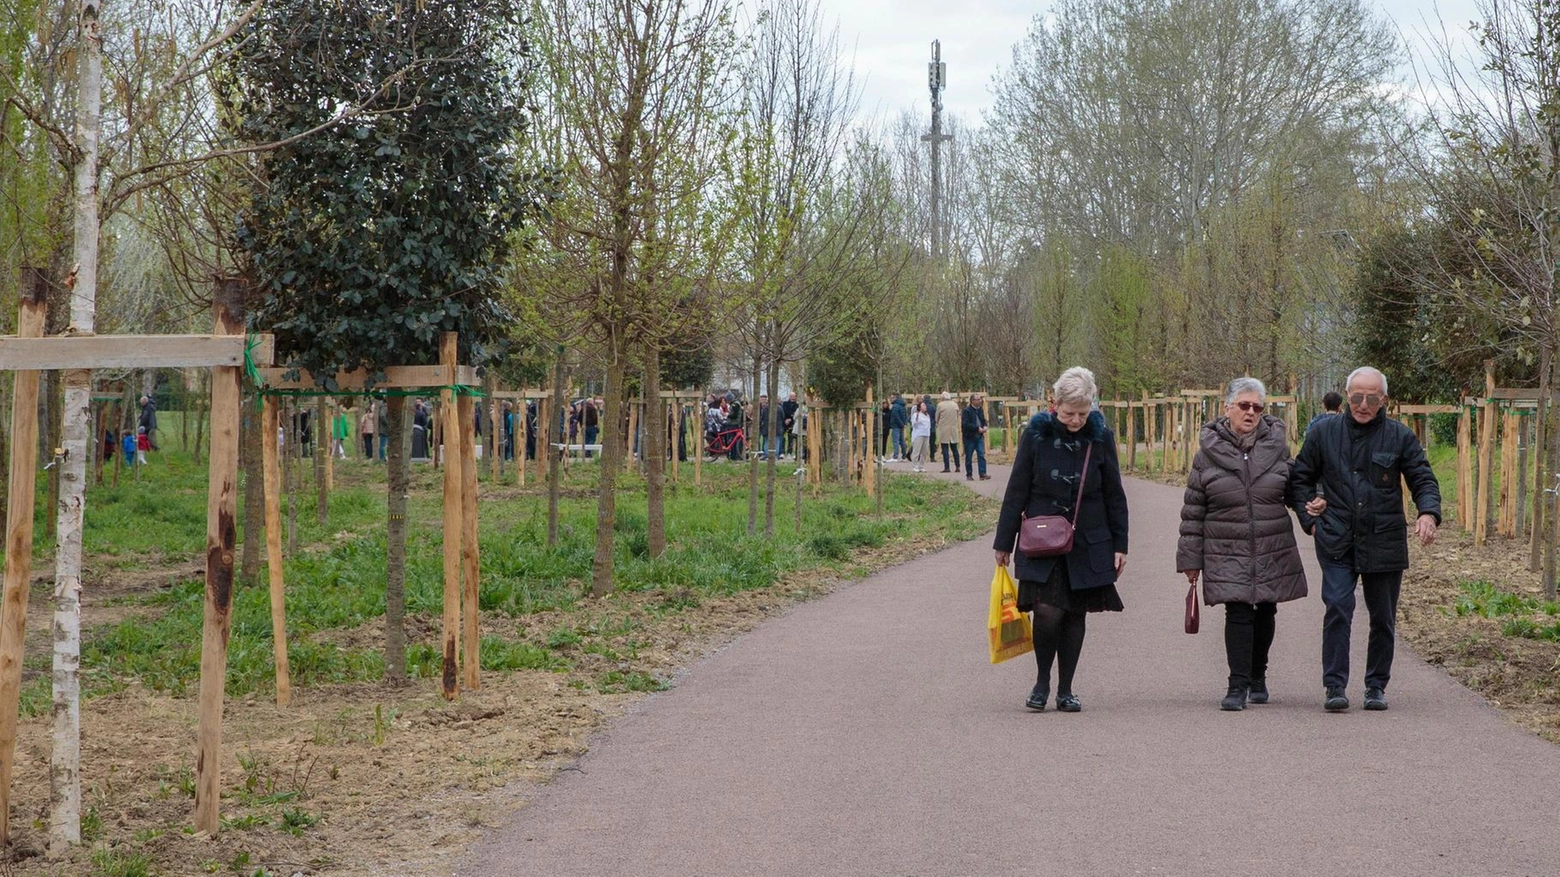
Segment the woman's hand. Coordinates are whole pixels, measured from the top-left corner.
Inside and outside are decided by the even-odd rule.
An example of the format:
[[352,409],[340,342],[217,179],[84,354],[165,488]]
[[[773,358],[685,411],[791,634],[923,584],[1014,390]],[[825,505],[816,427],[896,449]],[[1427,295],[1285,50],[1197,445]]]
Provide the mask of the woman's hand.
[[1196,585],[1200,575],[1200,570],[1196,569],[1188,569],[1180,571],[1187,577],[1189,584]]
[[1115,552],[1114,556],[1115,566],[1115,573],[1118,577],[1123,573],[1127,558],[1127,554],[1123,552]]
[[995,559],[998,566],[1007,566],[1011,557],[1010,553],[997,550],[995,553]]
[[1320,517],[1326,509],[1327,505],[1326,499],[1321,496],[1317,496],[1306,503],[1305,508],[1306,512],[1313,517]]

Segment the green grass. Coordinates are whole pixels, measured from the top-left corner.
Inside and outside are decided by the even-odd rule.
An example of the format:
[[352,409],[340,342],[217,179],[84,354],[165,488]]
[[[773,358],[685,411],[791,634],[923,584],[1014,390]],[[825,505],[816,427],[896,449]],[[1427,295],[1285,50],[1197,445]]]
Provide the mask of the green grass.
[[[874,500],[859,490],[830,483],[804,499],[801,534],[793,532],[794,482],[784,477],[777,484],[774,539],[757,536],[747,535],[747,468],[709,465],[700,488],[684,466],[681,485],[667,485],[667,552],[651,559],[642,478],[632,471],[621,476],[614,549],[616,589],[654,595],[653,611],[674,614],[723,596],[772,586],[792,572],[823,569],[844,577],[857,574],[863,552],[930,536],[951,542],[975,537],[993,524],[996,505],[957,484],[898,476],[886,478],[881,518]],[[386,552],[383,466],[351,460],[337,463],[337,488],[330,496],[328,523],[317,524],[310,467],[305,461],[296,517],[298,549],[286,557],[289,662],[294,686],[375,681],[386,671],[380,650],[336,645],[329,633],[382,623],[385,608]],[[522,620],[538,612],[582,610],[594,557],[598,463],[571,466],[564,485],[557,546],[548,548],[546,493],[513,488],[513,468],[480,506],[481,608],[486,616]],[[207,468],[179,449],[176,414],[163,413],[163,449],[137,477],[122,471],[119,485],[90,485],[84,534],[88,570],[110,583],[119,570],[161,569],[199,561],[205,546]],[[155,690],[190,697],[198,680],[204,583],[190,579],[118,601],[138,610],[128,620],[87,630],[83,636],[82,681],[89,698],[121,690],[133,681]],[[489,671],[569,671],[582,652],[633,657],[632,630],[592,609],[580,621],[531,637],[483,639],[482,666]],[[408,513],[406,604],[408,613],[438,617],[442,601],[442,471],[414,466]],[[239,587],[234,593],[226,689],[231,697],[274,691],[269,597],[263,568],[256,587]],[[442,660],[435,643],[409,643],[406,664],[410,675],[437,678]],[[603,690],[657,690],[663,682],[628,668],[593,680]],[[46,674],[22,687],[22,709],[31,716],[49,710],[49,684]],[[283,497],[284,544],[289,513]]]
[[104,849],[95,851],[91,855],[93,877],[150,877],[154,873],[151,859],[146,853]]
[[1474,616],[1493,619],[1504,619],[1501,630],[1505,636],[1554,641],[1560,641],[1560,604],[1499,590],[1492,583],[1485,581],[1459,582],[1459,595],[1452,608],[1452,613],[1458,616]]

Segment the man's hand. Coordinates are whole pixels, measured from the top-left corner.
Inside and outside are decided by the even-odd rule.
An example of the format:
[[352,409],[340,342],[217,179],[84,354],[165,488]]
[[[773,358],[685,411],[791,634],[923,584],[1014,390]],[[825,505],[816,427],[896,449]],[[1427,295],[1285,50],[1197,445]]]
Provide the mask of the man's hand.
[[1434,516],[1429,514],[1421,514],[1417,520],[1415,530],[1423,546],[1428,546],[1435,541],[1437,534],[1437,524]]
[[1313,517],[1320,517],[1327,507],[1326,499],[1320,495],[1305,503],[1305,509],[1307,513]]
[[1127,558],[1127,554],[1122,552],[1114,552],[1115,573],[1118,577],[1123,573]]
[[1187,578],[1190,585],[1196,585],[1200,575],[1200,570],[1194,569],[1181,570]]
[[1011,556],[1009,552],[1004,552],[999,550],[994,552],[997,565],[1004,567],[1008,565]]

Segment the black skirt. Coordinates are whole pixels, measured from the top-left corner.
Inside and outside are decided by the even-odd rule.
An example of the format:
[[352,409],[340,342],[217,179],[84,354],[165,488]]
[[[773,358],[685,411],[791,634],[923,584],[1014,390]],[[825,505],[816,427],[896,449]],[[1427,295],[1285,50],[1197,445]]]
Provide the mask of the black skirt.
[[1033,611],[1037,605],[1042,604],[1073,612],[1119,612],[1125,609],[1114,583],[1094,588],[1076,590],[1071,588],[1066,562],[1059,561],[1053,565],[1051,577],[1046,581],[1019,580],[1017,608],[1022,611]]

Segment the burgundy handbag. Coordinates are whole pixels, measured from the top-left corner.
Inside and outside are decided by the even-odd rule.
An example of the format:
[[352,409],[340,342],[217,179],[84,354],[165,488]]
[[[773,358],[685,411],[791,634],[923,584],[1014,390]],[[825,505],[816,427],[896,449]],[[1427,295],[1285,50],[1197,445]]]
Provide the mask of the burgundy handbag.
[[1184,625],[1184,629],[1187,634],[1197,634],[1200,627],[1200,606],[1197,595],[1197,585],[1192,583],[1187,594]]
[[1079,484],[1071,521],[1061,516],[1039,516],[1032,518],[1021,516],[1021,524],[1017,541],[1017,551],[1029,558],[1035,558],[1065,555],[1071,551],[1078,516],[1081,509],[1081,499],[1092,450],[1092,442],[1087,446],[1083,467],[1079,476]]

